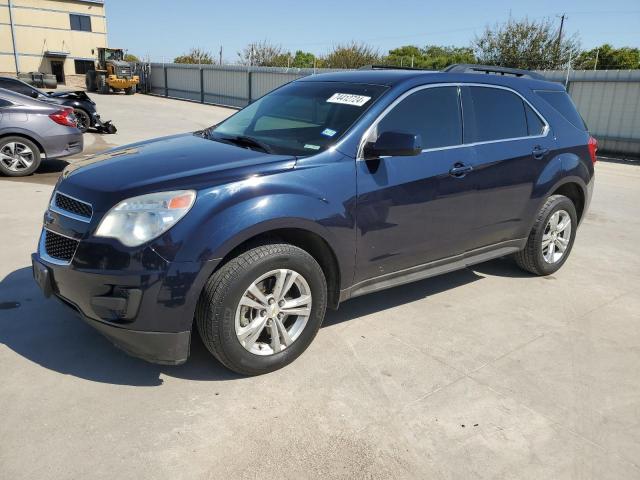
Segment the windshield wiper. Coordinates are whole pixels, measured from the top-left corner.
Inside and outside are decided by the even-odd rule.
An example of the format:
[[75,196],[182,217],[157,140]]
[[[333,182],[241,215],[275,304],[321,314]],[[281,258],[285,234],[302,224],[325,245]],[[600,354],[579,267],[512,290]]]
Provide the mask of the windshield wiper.
[[218,140],[229,142],[238,146],[252,148],[250,147],[256,148],[270,154],[273,153],[272,148],[264,143],[251,137],[241,135],[233,137],[209,137]]

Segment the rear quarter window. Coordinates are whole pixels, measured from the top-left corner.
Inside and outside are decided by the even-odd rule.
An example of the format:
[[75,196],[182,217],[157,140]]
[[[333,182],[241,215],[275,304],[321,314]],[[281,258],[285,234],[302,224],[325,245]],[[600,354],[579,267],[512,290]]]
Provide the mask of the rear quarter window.
[[568,121],[574,125],[578,129],[585,131],[587,130],[586,124],[578,112],[576,107],[569,95],[564,91],[552,91],[538,90],[534,92],[543,99],[564,117]]

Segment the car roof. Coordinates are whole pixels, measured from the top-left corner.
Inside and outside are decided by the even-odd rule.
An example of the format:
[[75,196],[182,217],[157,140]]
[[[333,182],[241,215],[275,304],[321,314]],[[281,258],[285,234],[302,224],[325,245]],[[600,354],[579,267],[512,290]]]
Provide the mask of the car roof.
[[0,88],[0,97],[13,103],[25,106],[56,108],[54,104],[38,100],[33,98],[4,88]]
[[507,86],[513,88],[521,87],[525,85],[531,88],[561,90],[565,89],[560,84],[548,81],[525,77],[519,77],[508,75],[501,75],[481,73],[466,73],[431,71],[427,70],[389,69],[381,69],[359,70],[325,73],[316,74],[299,79],[298,82],[313,82],[317,81],[371,84],[392,87],[403,84],[418,85],[432,83],[483,83]]

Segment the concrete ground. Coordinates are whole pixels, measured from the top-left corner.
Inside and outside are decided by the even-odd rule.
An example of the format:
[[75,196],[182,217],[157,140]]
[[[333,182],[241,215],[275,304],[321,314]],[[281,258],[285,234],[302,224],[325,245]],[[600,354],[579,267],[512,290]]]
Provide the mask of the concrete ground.
[[[126,356],[54,300],[45,300],[31,279],[29,254],[34,250],[44,210],[57,174],[54,167],[21,181],[0,179],[0,415],[0,478],[70,478],[202,479],[237,478],[610,479],[640,479],[640,217],[640,166],[599,161],[594,199],[567,264],[555,275],[540,279],[523,274],[508,258],[346,302],[338,312],[330,312],[311,348],[289,367],[262,377],[242,378],[227,371],[211,358],[196,336],[190,360],[181,367],[157,366]],[[113,118],[121,132],[89,141],[88,150],[154,136],[206,126],[226,116],[229,110],[138,95],[97,97],[104,118]]]

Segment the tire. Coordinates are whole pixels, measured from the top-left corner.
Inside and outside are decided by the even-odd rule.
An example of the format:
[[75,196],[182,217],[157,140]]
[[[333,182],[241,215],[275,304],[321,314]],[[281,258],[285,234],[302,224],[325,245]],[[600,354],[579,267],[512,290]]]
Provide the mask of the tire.
[[[543,276],[552,274],[559,270],[569,257],[575,238],[577,227],[577,216],[574,204],[568,197],[561,195],[551,195],[541,208],[528,238],[524,249],[514,255],[516,262],[521,269],[536,275]],[[557,231],[568,221],[569,232],[565,226],[561,233]],[[554,228],[554,218],[558,225]]]
[[[210,277],[201,294],[196,310],[195,318],[200,335],[207,349],[227,368],[243,375],[257,375],[267,373],[286,366],[303,353],[313,340],[324,318],[327,300],[327,285],[322,269],[313,257],[300,248],[284,243],[273,243],[254,247],[237,256],[225,264]],[[296,283],[284,293],[290,295],[285,304],[263,302],[256,296],[247,296],[248,290],[255,282],[266,296],[274,294],[277,277],[269,277],[273,272],[287,272],[282,283],[286,286],[293,277]],[[301,301],[310,294],[310,310],[307,303],[297,310],[308,312],[308,316],[276,313],[281,305],[283,312],[287,311],[286,303]],[[271,332],[285,326],[287,336],[278,334],[276,343]],[[260,310],[244,305],[248,298],[250,302],[261,303]],[[263,332],[252,342],[247,332]],[[267,323],[263,326],[252,330],[251,325],[262,320]],[[280,319],[279,325],[268,317]],[[292,276],[289,272],[296,272],[299,277]],[[258,283],[259,278],[266,277],[262,282]],[[244,334],[246,340],[240,340]],[[264,310],[261,305],[268,305]]]
[[136,86],[134,85],[128,88],[125,88],[125,94],[128,95],[132,95],[136,93]]
[[91,118],[89,114],[84,110],[79,108],[75,108],[74,113],[77,119],[77,127],[82,133],[86,133],[88,129],[92,126],[91,123]]
[[98,93],[103,94],[109,94],[110,92],[110,88],[106,81],[106,79],[105,75],[101,74],[97,74],[96,77],[96,84]]
[[88,91],[93,92],[97,91],[96,82],[96,77],[95,72],[96,71],[92,70],[85,74],[85,81],[86,87]]
[[[0,157],[0,173],[6,176],[15,177],[27,176],[32,174],[39,167],[41,160],[41,154],[39,148],[31,141],[23,137],[14,136],[0,138],[0,153],[5,154]],[[19,161],[15,161],[19,156]]]

